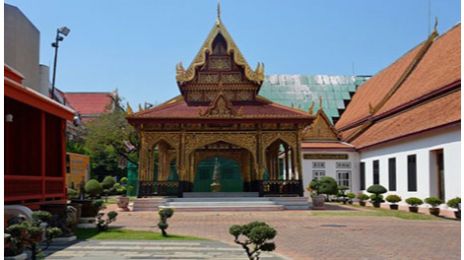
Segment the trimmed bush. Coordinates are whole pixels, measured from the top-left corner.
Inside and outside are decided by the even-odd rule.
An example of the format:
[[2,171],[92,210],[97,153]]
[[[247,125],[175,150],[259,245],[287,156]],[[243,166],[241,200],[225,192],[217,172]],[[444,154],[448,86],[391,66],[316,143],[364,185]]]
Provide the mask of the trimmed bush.
[[101,183],[102,188],[105,189],[109,189],[113,187],[116,183],[116,181],[113,176],[106,176],[102,182]]
[[416,207],[423,204],[423,201],[420,199],[416,197],[411,197],[407,199],[404,201],[412,207]]
[[160,219],[158,225],[158,226],[161,230],[164,237],[167,237],[168,235],[166,231],[169,225],[168,226],[167,219],[170,218],[174,214],[174,210],[171,208],[163,208],[158,211],[158,212]]
[[78,198],[79,195],[77,191],[71,188],[68,188],[67,191],[67,195],[68,199],[74,199]]
[[383,196],[380,194],[383,194],[387,192],[387,189],[381,185],[377,184],[375,184],[368,187],[367,192],[374,194],[370,196],[372,203],[380,205],[381,202],[383,202]]
[[332,177],[324,176],[319,179],[316,179],[316,178],[312,180],[309,186],[309,188],[317,193],[317,195],[321,194],[332,195],[337,195],[338,191],[338,186],[336,182]]
[[360,201],[364,201],[369,199],[369,196],[368,195],[363,193],[359,193],[357,196],[357,197]]
[[90,195],[91,197],[95,197],[102,193],[102,187],[98,181],[94,179],[90,179],[85,185],[85,189],[84,187],[86,193]]
[[443,203],[443,201],[437,197],[433,196],[431,197],[429,197],[425,199],[425,202],[434,208],[438,207],[439,205]]
[[128,178],[126,177],[122,177],[120,180],[120,184],[124,186],[125,185],[128,183]]
[[458,197],[448,200],[447,205],[452,208],[459,209],[459,205],[461,202],[461,198],[459,197]]
[[346,196],[351,200],[355,198],[356,196],[353,192],[349,192],[349,194],[348,192]]
[[403,199],[400,196],[393,194],[389,195],[386,198],[386,200],[387,202],[395,204],[401,201]]
[[[258,259],[262,251],[273,251],[276,247],[274,242],[268,241],[275,238],[277,231],[273,228],[267,224],[263,222],[254,221],[248,224],[242,225],[234,225],[229,228],[229,232],[234,238],[234,242],[242,246],[245,250],[247,255],[250,260]],[[244,236],[243,241],[239,240],[240,236]]]

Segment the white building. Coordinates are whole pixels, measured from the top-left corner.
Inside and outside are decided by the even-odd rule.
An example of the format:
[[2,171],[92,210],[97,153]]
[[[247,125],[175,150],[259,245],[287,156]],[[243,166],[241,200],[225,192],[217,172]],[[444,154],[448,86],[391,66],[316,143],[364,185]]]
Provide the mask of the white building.
[[334,177],[338,183],[348,184],[352,192],[364,192],[371,184],[380,184],[387,188],[388,193],[400,195],[404,200],[409,197],[417,197],[423,199],[434,195],[446,201],[461,194],[460,107],[461,86],[460,81],[460,24],[439,37],[435,30],[427,39],[359,87],[345,111],[335,125],[335,129],[331,128],[330,121],[316,120],[307,131],[302,145],[303,151],[304,187],[314,178],[322,175]]

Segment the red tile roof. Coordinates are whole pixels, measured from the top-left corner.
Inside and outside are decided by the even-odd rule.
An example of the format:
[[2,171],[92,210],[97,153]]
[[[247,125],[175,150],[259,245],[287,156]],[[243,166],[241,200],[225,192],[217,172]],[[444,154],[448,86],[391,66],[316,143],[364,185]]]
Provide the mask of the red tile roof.
[[460,112],[461,98],[461,92],[460,90],[435,99],[393,116],[377,122],[365,132],[353,141],[352,144],[357,148],[364,148],[375,144],[421,132],[452,123],[459,123],[461,118]]
[[[460,23],[443,35],[431,41],[427,50],[427,42],[421,44],[409,52],[361,86],[344,113],[336,125],[343,139],[352,143],[357,148],[362,148],[441,126],[460,121],[460,95],[455,93],[460,93]],[[369,104],[376,109],[370,115]],[[405,77],[403,81],[399,80],[401,76]]]
[[65,96],[70,105],[83,116],[88,115],[97,115],[102,113],[107,112],[113,102],[112,93],[110,92],[106,92],[94,93],[90,92],[74,93],[66,92]]
[[[306,112],[294,109],[281,105],[272,102],[260,97],[258,97],[256,101],[252,103],[233,104],[232,107],[238,114],[237,118],[295,118],[311,120],[313,117]],[[130,118],[149,119],[169,119],[173,118],[198,119],[208,119],[201,116],[209,107],[209,105],[188,105],[182,96],[178,96],[163,104],[156,107],[133,114]]]

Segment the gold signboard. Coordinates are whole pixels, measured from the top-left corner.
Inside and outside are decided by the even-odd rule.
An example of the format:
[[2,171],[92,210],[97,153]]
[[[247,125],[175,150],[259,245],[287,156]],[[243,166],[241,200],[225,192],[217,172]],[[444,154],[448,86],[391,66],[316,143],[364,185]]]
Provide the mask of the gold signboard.
[[304,159],[311,160],[345,160],[349,159],[348,154],[304,154],[303,157]]

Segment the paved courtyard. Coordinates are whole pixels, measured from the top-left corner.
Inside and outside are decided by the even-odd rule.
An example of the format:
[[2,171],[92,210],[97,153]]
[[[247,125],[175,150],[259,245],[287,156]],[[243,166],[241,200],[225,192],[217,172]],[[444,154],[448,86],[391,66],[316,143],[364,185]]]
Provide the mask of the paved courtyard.
[[[460,222],[452,220],[407,220],[390,217],[340,216],[318,216],[312,215],[312,211],[277,211],[273,212],[175,212],[174,216],[170,219],[168,233],[195,236],[221,241],[233,245],[232,236],[228,234],[228,228],[234,224],[243,224],[254,220],[265,221],[277,229],[278,233],[276,240],[277,253],[292,259],[460,259]],[[119,212],[118,220],[112,225],[130,229],[158,231],[156,227],[158,217],[156,212]],[[109,209],[114,209],[112,205]]]

